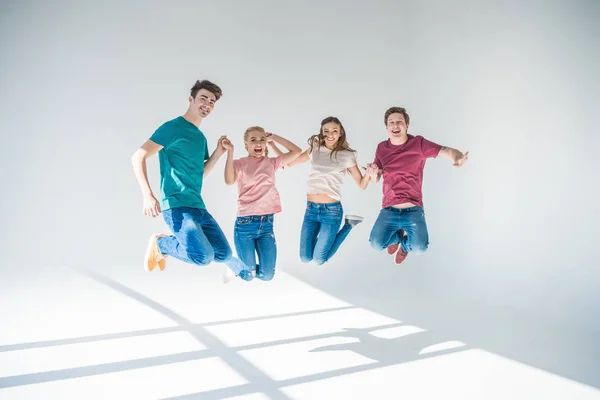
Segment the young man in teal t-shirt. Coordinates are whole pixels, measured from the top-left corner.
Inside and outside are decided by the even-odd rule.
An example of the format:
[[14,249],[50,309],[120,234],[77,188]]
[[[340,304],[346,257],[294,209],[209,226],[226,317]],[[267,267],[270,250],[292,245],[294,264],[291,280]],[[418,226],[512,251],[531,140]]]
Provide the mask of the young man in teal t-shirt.
[[[201,123],[211,112],[222,95],[221,89],[215,84],[206,80],[195,82],[191,90],[188,109],[185,114],[163,124],[154,133],[133,155],[132,160],[135,174],[143,194],[143,211],[146,216],[156,217],[162,212],[165,220],[172,230],[173,235],[159,234],[152,234],[145,257],[145,269],[150,272],[158,265],[161,270],[165,269],[166,257],[170,255],[185,262],[201,265],[207,265],[213,261],[226,262],[237,274],[241,264],[234,262],[230,245],[219,226],[207,210],[201,195],[203,177],[211,171],[218,160],[227,151],[222,143],[228,139],[224,136],[220,137],[215,152],[209,154],[206,137],[199,128]],[[157,200],[152,191],[146,173],[146,159],[159,153],[161,202]]]

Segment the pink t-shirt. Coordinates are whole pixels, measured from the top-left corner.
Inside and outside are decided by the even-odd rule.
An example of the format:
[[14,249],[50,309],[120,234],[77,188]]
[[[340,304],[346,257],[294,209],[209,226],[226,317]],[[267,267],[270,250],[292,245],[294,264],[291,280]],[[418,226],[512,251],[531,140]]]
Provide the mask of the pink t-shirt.
[[442,146],[427,140],[421,136],[415,136],[408,134],[408,139],[403,145],[392,145],[389,139],[380,143],[377,148],[374,163],[383,171],[383,196],[382,207],[385,208],[404,203],[411,203],[423,207],[422,190],[423,171],[427,158],[437,158]]
[[280,197],[275,184],[275,171],[281,168],[282,156],[272,158],[266,157],[245,157],[233,161],[233,167],[237,174],[238,194],[238,216],[263,215],[277,213],[281,211]]

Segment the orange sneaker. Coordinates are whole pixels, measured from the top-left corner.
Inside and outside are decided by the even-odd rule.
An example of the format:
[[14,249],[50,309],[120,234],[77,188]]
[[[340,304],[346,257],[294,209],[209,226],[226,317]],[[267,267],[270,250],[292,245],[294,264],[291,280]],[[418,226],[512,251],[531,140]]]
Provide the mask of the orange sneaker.
[[166,263],[166,256],[160,253],[157,243],[157,238],[167,236],[166,234],[153,234],[150,238],[147,250],[145,255],[144,266],[147,272],[152,272],[157,265],[161,271],[165,269]]

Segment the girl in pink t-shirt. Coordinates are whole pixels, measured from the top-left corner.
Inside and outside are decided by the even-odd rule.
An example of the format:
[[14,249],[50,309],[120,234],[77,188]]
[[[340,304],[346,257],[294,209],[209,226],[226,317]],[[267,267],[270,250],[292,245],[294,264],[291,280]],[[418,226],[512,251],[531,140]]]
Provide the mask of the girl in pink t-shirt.
[[[256,267],[256,277],[262,280],[270,280],[274,277],[277,252],[275,236],[273,230],[273,215],[281,211],[280,197],[275,184],[275,172],[284,165],[294,160],[301,153],[301,149],[291,142],[277,135],[268,133],[262,127],[254,126],[247,129],[244,135],[244,144],[249,156],[233,160],[234,147],[229,140],[224,141],[224,145],[227,149],[227,159],[225,169],[225,183],[231,185],[237,182],[238,188],[237,217],[234,228],[234,241],[238,257],[244,265],[240,267],[229,265],[224,278],[226,283],[237,275],[248,281],[253,279],[252,270]],[[278,143],[289,151],[276,157],[268,157],[267,143],[272,141]],[[258,254],[258,265],[255,261]]]
[[[360,188],[364,190],[369,182],[370,176],[362,174],[357,164],[356,153],[348,144],[345,130],[340,120],[335,117],[327,117],[321,122],[320,133],[311,137],[309,141],[310,148],[293,161],[287,165],[291,167],[311,160],[311,170],[306,187],[307,199],[307,204],[301,231],[300,248],[300,261],[307,263],[312,261],[320,265],[330,260],[337,251],[353,227],[363,220],[361,216],[349,215],[344,216],[341,200],[341,188],[346,174],[350,174]],[[278,152],[277,147],[273,146],[274,151]]]

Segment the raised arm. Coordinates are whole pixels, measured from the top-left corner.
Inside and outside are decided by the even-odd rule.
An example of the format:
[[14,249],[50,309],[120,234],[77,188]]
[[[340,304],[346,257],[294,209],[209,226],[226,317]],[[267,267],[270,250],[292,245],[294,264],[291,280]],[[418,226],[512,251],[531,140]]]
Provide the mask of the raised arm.
[[[268,140],[272,140],[275,143],[279,144],[286,148],[289,152],[281,154],[282,158],[282,164],[287,165],[296,159],[303,151],[296,145],[290,141],[278,135],[274,134],[268,134]],[[279,150],[277,148],[276,152]]]
[[218,141],[216,148],[209,158],[209,159],[205,161],[204,166],[204,171],[203,176],[206,177],[212,170],[220,158],[226,151],[225,147],[223,145],[223,141],[228,139],[226,136],[221,136]]
[[147,140],[131,157],[134,173],[141,190],[143,198],[143,211],[144,215],[154,217],[158,216],[161,212],[160,205],[153,193],[147,177],[146,159],[152,157],[164,147],[150,140]]
[[235,183],[237,179],[237,174],[235,171],[233,164],[233,160],[234,146],[228,139],[223,142],[224,147],[227,149],[227,157],[224,174],[225,183],[228,185],[231,185]]
[[453,166],[457,167],[461,167],[465,163],[468,161],[468,151],[464,154],[460,151],[456,149],[445,146],[442,147],[438,155],[449,159],[453,162]]

